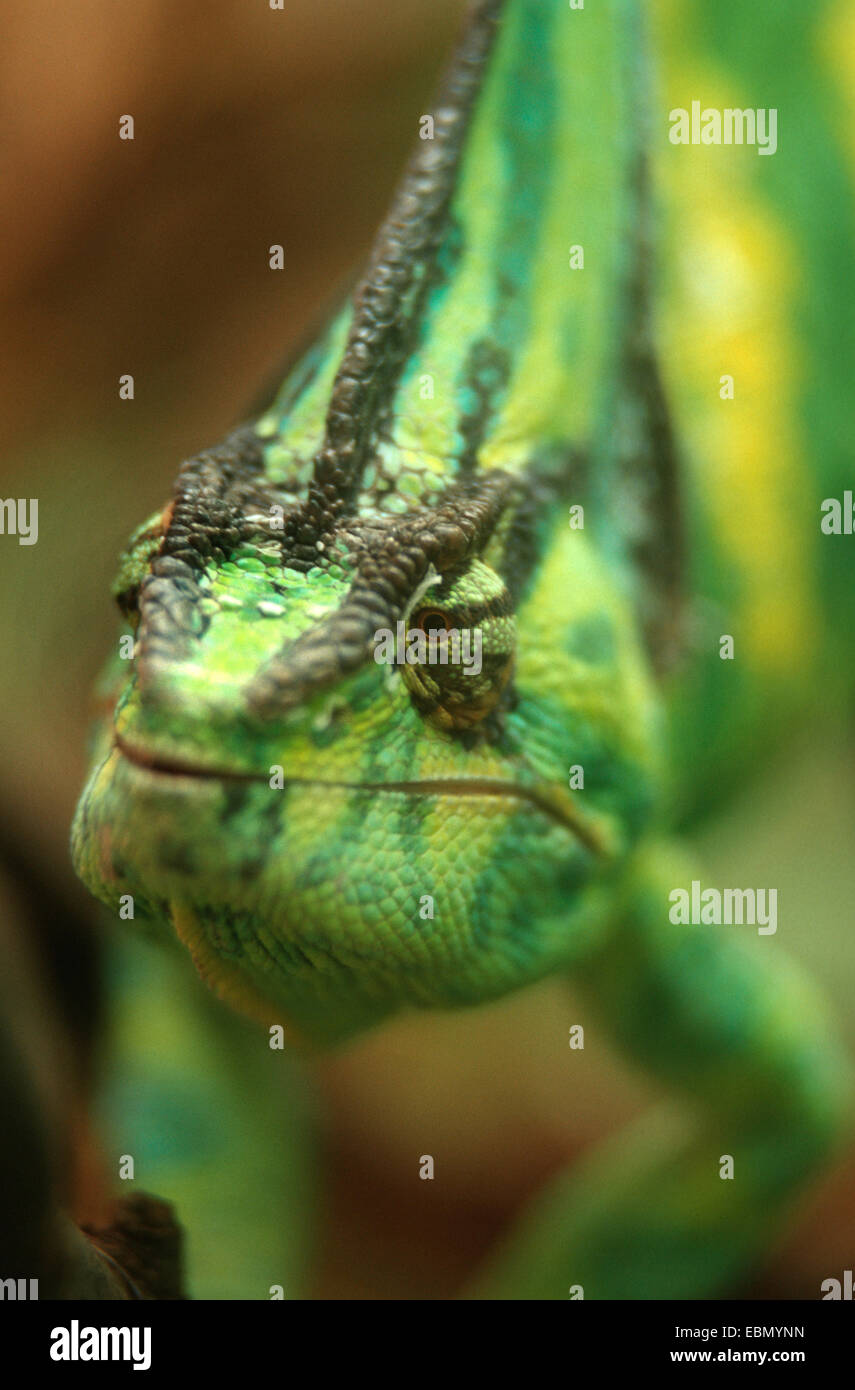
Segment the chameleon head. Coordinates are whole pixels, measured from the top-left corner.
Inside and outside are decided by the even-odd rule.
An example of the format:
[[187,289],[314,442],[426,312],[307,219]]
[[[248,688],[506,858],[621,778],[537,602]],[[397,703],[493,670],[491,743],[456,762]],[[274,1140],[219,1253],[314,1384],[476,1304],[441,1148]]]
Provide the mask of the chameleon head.
[[[499,996],[571,960],[596,933],[609,875],[643,827],[656,778],[657,712],[632,617],[593,546],[542,487],[536,506],[523,479],[499,475],[450,487],[439,505],[343,517],[311,530],[302,508],[280,508],[281,494],[251,465],[218,472],[219,502],[186,465],[173,505],[136,534],[115,589],[136,636],[114,668],[114,700],[76,816],[72,838],[76,868],[88,886],[122,918],[178,934],[207,982],[231,1002],[271,1021],[282,1018],[313,1043],[335,1041],[401,1007],[455,1007]],[[429,638],[439,632],[461,636],[444,654]]]
[[[259,423],[184,464],[170,508],[134,538],[116,592],[136,634],[119,666],[115,703],[72,832],[77,871],[122,918],[159,923],[187,945],[202,975],[225,996],[269,1017],[275,1009],[315,1041],[342,1037],[400,1007],[450,1007],[493,999],[568,962],[592,941],[610,900],[606,879],[643,829],[657,781],[657,708],[628,592],[640,593],[619,540],[625,466],[659,475],[647,455],[624,459],[628,420],[639,434],[659,397],[638,349],[647,340],[623,307],[632,217],[622,189],[636,186],[634,62],[624,63],[625,25],[569,26],[560,6],[480,0],[435,105],[433,138],[420,140],[353,298],[291,374]],[[567,231],[584,208],[599,267],[561,277]],[[602,555],[586,531],[568,526],[568,505],[598,496],[601,528],[615,522]],[[598,161],[574,147],[594,105],[604,105]],[[635,546],[660,577],[675,534],[665,527],[665,546]],[[658,414],[649,433],[660,454],[666,433]],[[462,641],[442,658],[436,634]]]

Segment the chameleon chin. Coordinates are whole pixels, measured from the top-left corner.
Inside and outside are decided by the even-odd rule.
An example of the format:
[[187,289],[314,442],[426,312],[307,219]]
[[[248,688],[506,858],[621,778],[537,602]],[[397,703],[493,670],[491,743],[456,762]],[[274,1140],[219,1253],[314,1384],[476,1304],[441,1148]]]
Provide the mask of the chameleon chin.
[[[470,1290],[476,1296],[565,1298],[571,1285],[589,1298],[700,1298],[729,1290],[761,1253],[801,1187],[833,1151],[851,1104],[847,1067],[819,1000],[771,942],[761,964],[723,929],[669,921],[670,896],[703,876],[677,845],[674,809],[711,769],[723,783],[734,729],[737,750],[767,738],[783,691],[773,635],[791,631],[800,611],[778,584],[758,602],[750,547],[723,536],[715,468],[679,456],[653,335],[649,197],[638,115],[645,101],[637,5],[615,0],[579,11],[541,0],[479,0],[434,113],[433,138],[421,141],[359,287],[261,416],[181,466],[172,498],[132,536],[115,584],[127,648],[108,676],[113,696],[73,825],[76,872],[118,918],[131,897],[132,923],[184,943],[204,979],[228,1002],[268,1020],[282,1017],[306,1046],[341,1042],[399,1009],[473,1007],[553,972],[572,972],[591,1010],[585,1034],[608,1039],[687,1103],[687,1135],[622,1135],[598,1165],[556,1179]],[[375,633],[480,631],[480,671],[420,661],[382,668],[374,658]],[[727,612],[740,662],[684,641],[683,605],[697,595]],[[749,450],[720,473],[771,507],[781,470],[754,465]],[[829,666],[835,681],[854,670],[850,649]],[[738,1182],[721,1181],[720,1154],[734,1155]],[[568,242],[585,248],[585,269],[568,266]],[[793,516],[787,477],[776,516]]]

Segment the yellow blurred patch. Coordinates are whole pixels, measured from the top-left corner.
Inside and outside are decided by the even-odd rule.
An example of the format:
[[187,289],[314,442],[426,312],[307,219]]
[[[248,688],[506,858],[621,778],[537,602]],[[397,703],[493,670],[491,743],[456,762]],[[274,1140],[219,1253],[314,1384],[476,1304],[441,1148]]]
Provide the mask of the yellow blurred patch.
[[[660,257],[662,359],[697,499],[725,557],[730,560],[742,597],[738,620],[741,656],[758,670],[786,674],[803,673],[812,661],[821,621],[810,561],[805,546],[804,519],[811,504],[798,409],[803,361],[795,331],[792,308],[802,272],[785,225],[762,197],[763,163],[752,148],[671,146],[667,140],[667,112],[696,100],[715,108],[750,105],[731,80],[691,52],[691,39],[677,5],[667,0],[657,6],[657,37],[662,65],[661,87],[654,111],[661,116],[661,139],[654,134],[656,187],[664,206],[664,240]],[[721,398],[722,377],[733,377],[733,399]]]

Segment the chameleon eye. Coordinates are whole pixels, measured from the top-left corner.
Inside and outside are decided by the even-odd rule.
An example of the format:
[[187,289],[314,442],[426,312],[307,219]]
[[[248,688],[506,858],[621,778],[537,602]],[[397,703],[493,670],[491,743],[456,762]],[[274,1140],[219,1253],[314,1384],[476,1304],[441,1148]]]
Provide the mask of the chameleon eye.
[[451,631],[452,624],[447,615],[437,608],[422,609],[413,617],[412,626],[426,633],[437,631]]
[[122,557],[118,573],[111,592],[123,616],[133,627],[138,621],[138,601],[140,586],[148,571],[152,559],[160,549],[171,508],[167,507],[156,513],[134,532]]
[[115,600],[122,616],[133,628],[139,621],[138,601],[139,597],[139,584],[134,585],[114,594]]
[[431,595],[435,604],[414,608],[406,623],[410,655],[399,669],[417,710],[429,723],[446,730],[468,730],[482,722],[496,706],[510,678],[513,667],[515,632],[512,601],[501,578],[481,560],[473,561],[466,570],[441,582]]

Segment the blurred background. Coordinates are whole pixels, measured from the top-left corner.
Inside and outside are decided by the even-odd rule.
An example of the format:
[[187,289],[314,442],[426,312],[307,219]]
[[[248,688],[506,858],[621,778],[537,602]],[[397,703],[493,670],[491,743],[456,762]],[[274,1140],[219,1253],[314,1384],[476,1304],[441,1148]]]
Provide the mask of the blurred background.
[[[39,498],[39,544],[0,543],[0,910],[7,1015],[21,1013],[35,1110],[66,1155],[64,1197],[83,1220],[102,1203],[103,1164],[87,1117],[99,1055],[98,910],[72,878],[67,851],[68,826],[85,771],[92,684],[116,631],[109,586],[127,534],[168,497],[178,464],[240,421],[353,278],[386,205],[464,8],[460,0],[289,0],[285,11],[223,0],[78,0],[71,6],[9,0],[0,55],[0,207],[0,496]],[[712,104],[786,108],[779,156],[722,165],[714,218],[697,213],[697,167],[654,149],[661,208],[661,351],[690,447],[708,426],[691,405],[697,344],[720,342],[728,364],[754,336],[766,347],[739,360],[746,371],[785,373],[792,417],[759,424],[769,445],[807,453],[845,449],[851,430],[853,187],[855,164],[855,8],[849,0],[782,1],[747,8],[738,0],[661,0],[649,5],[663,112],[702,94]],[[445,1297],[454,1289],[522,1200],[549,1174],[649,1104],[653,1088],[616,1058],[568,1052],[567,1029],[578,1017],[563,987],[550,982],[474,1015],[403,1020],[311,1067],[319,1100],[323,1203],[311,1285],[319,1297]],[[777,883],[788,948],[819,980],[855,1049],[854,789],[851,723],[806,718],[802,730],[742,798],[693,832],[711,881]],[[851,1267],[855,1242],[855,1157],[849,1155],[808,1198],[747,1295],[817,1298],[821,1281]],[[442,1153],[442,1182],[417,1182],[417,1156]],[[268,270],[267,247],[285,246],[285,271]],[[118,377],[134,374],[134,403],[118,400]],[[735,290],[740,314],[722,320],[722,296]],[[691,250],[704,247],[711,276],[699,279]],[[135,140],[117,138],[121,115],[134,115]]]

